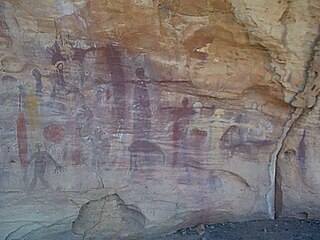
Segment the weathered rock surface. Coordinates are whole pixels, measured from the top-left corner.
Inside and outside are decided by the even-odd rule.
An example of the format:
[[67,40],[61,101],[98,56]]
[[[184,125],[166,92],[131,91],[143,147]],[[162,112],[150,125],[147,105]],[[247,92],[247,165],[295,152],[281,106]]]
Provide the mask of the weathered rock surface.
[[7,0],[0,3],[0,101],[0,152],[0,231],[4,239],[57,239],[62,236],[70,238],[140,238],[171,233],[180,228],[215,222],[273,218],[277,216],[319,217],[318,205],[319,189],[317,171],[319,167],[317,147],[319,125],[319,105],[317,97],[319,92],[319,1],[210,0],[186,1],[161,0],[55,1]]
[[315,46],[315,51],[313,54],[313,60],[308,73],[314,77],[313,82],[308,85],[308,93],[303,100],[311,105],[307,108],[303,109],[289,132],[287,137],[283,144],[283,148],[279,155],[278,165],[279,177],[279,183],[282,187],[278,191],[279,197],[283,198],[277,209],[280,215],[285,216],[307,218],[315,218],[319,217],[319,204],[318,197],[320,193],[320,180],[317,171],[319,168],[319,157],[318,143],[320,112],[319,99],[309,101],[318,95],[318,88],[319,78],[318,73],[320,70],[320,49],[319,44]]
[[92,200],[81,207],[78,217],[73,223],[72,229],[74,233],[90,239],[90,236],[103,239],[104,238],[109,238],[138,237],[143,233],[147,219],[135,205],[127,205],[120,199],[118,195],[114,194],[115,195],[110,195],[98,200]]

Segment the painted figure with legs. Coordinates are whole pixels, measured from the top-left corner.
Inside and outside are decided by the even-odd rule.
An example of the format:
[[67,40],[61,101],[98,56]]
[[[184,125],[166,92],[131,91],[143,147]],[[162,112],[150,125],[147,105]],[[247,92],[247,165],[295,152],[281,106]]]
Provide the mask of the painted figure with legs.
[[29,189],[30,192],[35,188],[37,184],[37,182],[38,178],[47,189],[53,190],[53,188],[50,184],[45,178],[45,175],[48,163],[51,162],[54,164],[55,168],[55,173],[61,173],[65,171],[65,168],[58,164],[53,158],[47,151],[43,151],[41,150],[42,146],[42,144],[38,143],[36,144],[35,145],[36,151],[31,157],[30,162],[34,161],[34,176],[31,182]]

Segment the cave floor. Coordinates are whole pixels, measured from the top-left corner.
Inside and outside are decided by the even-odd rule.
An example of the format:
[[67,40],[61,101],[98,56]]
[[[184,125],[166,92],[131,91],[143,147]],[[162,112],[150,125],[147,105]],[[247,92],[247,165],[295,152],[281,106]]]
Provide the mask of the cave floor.
[[154,238],[160,240],[199,240],[212,240],[210,239],[219,240],[320,240],[320,220],[314,220],[282,219],[274,221],[270,220],[254,221],[236,223],[225,223],[199,226],[195,228],[182,229],[172,235]]

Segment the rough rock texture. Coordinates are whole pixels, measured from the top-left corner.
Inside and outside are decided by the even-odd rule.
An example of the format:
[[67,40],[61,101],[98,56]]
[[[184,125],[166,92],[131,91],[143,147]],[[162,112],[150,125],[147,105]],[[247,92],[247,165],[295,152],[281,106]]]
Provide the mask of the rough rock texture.
[[[319,169],[318,150],[318,140],[320,113],[319,99],[316,99],[309,108],[303,109],[299,117],[295,122],[284,143],[283,148],[279,155],[278,163],[279,175],[279,181],[283,188],[278,191],[283,197],[283,203],[278,206],[278,212],[282,210],[284,215],[289,216],[297,217],[314,218],[319,217],[319,203],[318,199],[320,187],[319,177],[316,170]],[[308,99],[317,94],[318,90],[317,82],[319,82],[318,72],[320,71],[320,47],[319,43],[315,47],[313,59],[309,72],[314,75],[315,78],[310,88],[309,94],[305,97]]]
[[73,232],[76,234],[81,235],[85,238],[88,236],[94,236],[97,238],[121,238],[130,236],[136,238],[140,235],[146,235],[142,232],[145,230],[146,218],[136,206],[131,206],[127,205],[120,199],[118,195],[114,194],[98,200],[92,200],[81,207],[78,217],[73,223]]
[[319,165],[317,147],[319,125],[319,38],[320,2],[316,0],[305,1],[301,0],[197,0],[107,0],[25,1],[8,0],[0,2],[0,103],[0,153],[0,237],[7,239],[56,239],[60,237],[95,239],[108,237],[139,238],[171,233],[181,228],[207,223],[294,216],[303,217],[319,217]]

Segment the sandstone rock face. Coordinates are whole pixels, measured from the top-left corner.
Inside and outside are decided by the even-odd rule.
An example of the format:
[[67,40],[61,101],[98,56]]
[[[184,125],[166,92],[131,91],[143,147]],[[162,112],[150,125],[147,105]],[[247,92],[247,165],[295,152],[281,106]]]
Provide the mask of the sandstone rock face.
[[319,113],[319,100],[316,96],[318,95],[318,86],[319,80],[318,73],[320,70],[320,65],[319,42],[315,47],[312,64],[310,66],[309,74],[314,76],[314,81],[308,84],[308,93],[304,97],[305,102],[311,105],[307,108],[303,109],[297,119],[283,144],[283,148],[279,154],[278,165],[278,173],[279,185],[283,187],[278,189],[278,194],[284,199],[278,206],[277,211],[285,216],[298,217],[315,218],[319,216],[319,202],[317,199],[319,195],[319,177],[316,170],[319,169],[318,151]]
[[92,236],[96,238],[121,238],[130,236],[133,237],[138,237],[143,232],[146,221],[146,218],[136,206],[131,206],[127,205],[120,199],[118,195],[114,194],[98,200],[94,200],[85,204],[80,210],[77,218],[73,224],[73,232],[76,234],[85,236],[85,238]]
[[180,228],[224,221],[238,221],[279,217],[318,217],[320,180],[317,174],[319,167],[317,146],[319,126],[319,36],[320,4],[318,0],[303,1],[223,0],[174,1],[170,0],[133,0],[26,1],[6,0],[0,4],[0,103],[0,153],[0,237],[6,239],[133,239],[171,233]]

